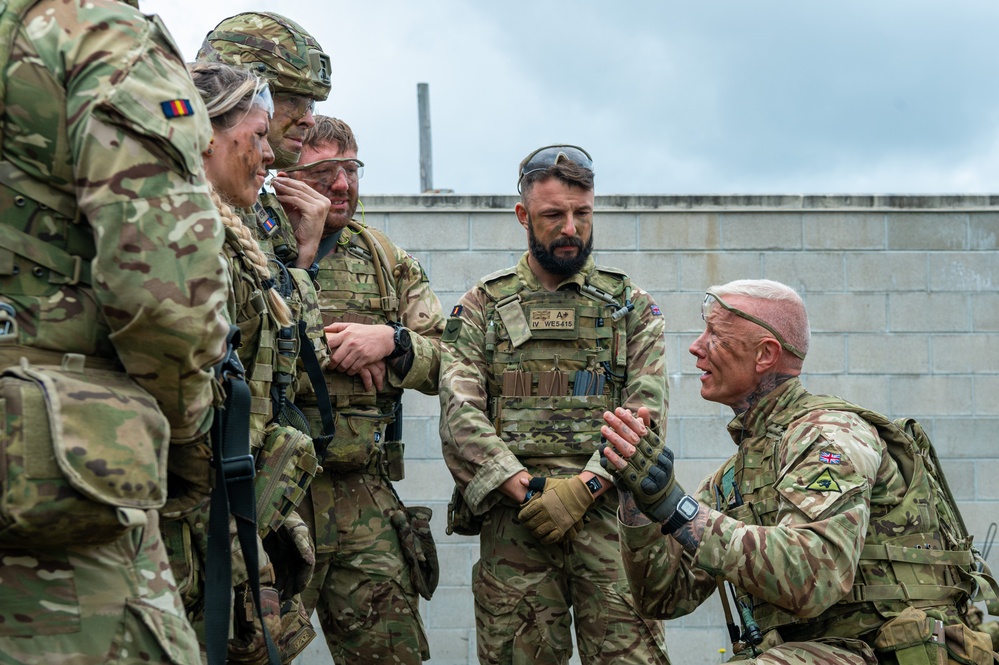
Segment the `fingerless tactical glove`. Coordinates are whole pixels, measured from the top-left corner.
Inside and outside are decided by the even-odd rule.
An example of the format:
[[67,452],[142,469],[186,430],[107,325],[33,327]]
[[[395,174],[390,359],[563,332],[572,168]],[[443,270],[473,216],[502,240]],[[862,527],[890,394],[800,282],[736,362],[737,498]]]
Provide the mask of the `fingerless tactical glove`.
[[679,502],[685,493],[682,487],[675,481],[673,467],[673,453],[664,443],[658,433],[657,428],[648,427],[645,434],[636,445],[636,452],[627,459],[627,466],[622,470],[609,463],[603,453],[608,444],[601,444],[601,465],[612,474],[618,487],[631,493],[637,505],[647,517],[658,523],[664,522],[672,516]]

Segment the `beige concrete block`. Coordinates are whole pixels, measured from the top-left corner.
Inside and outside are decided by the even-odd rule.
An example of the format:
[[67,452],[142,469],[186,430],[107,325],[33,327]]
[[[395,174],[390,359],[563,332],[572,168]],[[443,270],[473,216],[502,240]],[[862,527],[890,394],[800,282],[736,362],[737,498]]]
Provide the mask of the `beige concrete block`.
[[469,226],[467,213],[459,214],[434,212],[432,213],[389,213],[386,229],[391,239],[399,246],[409,251],[426,249],[431,250],[451,249],[458,250],[469,250]]
[[846,371],[846,348],[848,336],[841,334],[826,334],[820,333],[812,335],[804,367],[805,371],[810,375],[823,374],[838,374]]
[[996,444],[996,433],[999,429],[999,417],[940,417],[932,419],[932,430],[928,432],[939,457],[949,461],[974,459],[979,461],[988,459],[999,460],[999,448]]
[[970,330],[970,306],[968,296],[963,294],[918,293],[890,293],[888,297],[890,330],[894,332],[954,332]]
[[890,404],[888,378],[882,376],[844,375],[822,375],[816,376],[808,375],[803,381],[806,388],[814,394],[829,394],[838,396],[871,409],[884,413],[888,413]]
[[963,212],[923,211],[919,212],[891,212],[886,215],[888,248],[906,250],[920,249],[939,250],[944,249],[959,250],[968,248],[967,236],[969,215]]
[[719,212],[642,212],[639,217],[639,246],[643,251],[688,249],[701,250],[711,250],[721,248]]
[[[999,468],[999,460],[980,460],[974,464],[976,477],[975,488],[976,488],[975,499],[990,501],[999,501]],[[954,484],[949,481],[953,491]]]
[[885,332],[887,328],[887,296],[880,294],[831,294],[810,293],[802,295],[808,312],[810,326],[813,333],[824,332]]
[[[963,501],[958,504],[969,532],[974,538],[976,546],[980,548],[985,544],[985,537],[990,524],[997,521],[997,515],[999,515],[999,501]],[[999,569],[999,542],[993,542],[987,561],[993,571]]]
[[[593,229],[594,247],[603,250],[635,250],[639,248],[638,224],[639,214],[630,212],[610,212],[598,211],[594,216]],[[649,248],[642,247],[643,252]]]
[[999,336],[988,333],[981,334],[939,335],[932,336],[933,359],[932,368],[935,373],[963,373],[978,374],[999,372]]
[[972,212],[970,216],[969,227],[969,249],[976,250],[999,250],[999,213]]
[[462,587],[439,587],[433,597],[427,604],[428,608],[427,615],[423,618],[428,629],[449,628],[474,628],[474,600],[469,588],[462,585]]
[[468,214],[470,238],[469,245],[471,249],[476,250],[495,251],[499,250],[524,251],[528,247],[527,232],[517,219],[513,209],[508,210],[478,211]]
[[759,278],[764,275],[763,254],[756,252],[698,252],[680,254],[680,287],[686,291],[699,292],[703,298],[703,293],[711,286],[724,284],[737,279]]
[[[941,459],[940,464],[948,484],[957,501],[970,501],[980,497],[976,497],[976,467],[985,466],[989,465],[977,462],[949,459]],[[996,477],[994,473],[999,473],[999,468],[995,468],[992,478]]]
[[[437,548],[440,565],[440,587],[469,587],[471,580],[471,569],[474,562],[472,557],[474,553],[472,548],[464,544],[452,543],[450,537],[445,540],[437,542]],[[441,517],[446,519],[446,514]]]
[[999,252],[970,252],[960,253],[948,252],[931,254],[929,258],[929,270],[930,288],[934,291],[969,291],[976,292],[999,290]]
[[665,318],[665,323],[667,332],[681,335],[682,342],[684,351],[704,329],[704,323],[701,317],[701,306],[704,296],[703,290],[695,291],[656,291],[653,295]]
[[806,250],[883,249],[885,245],[885,216],[881,213],[857,212],[803,213],[803,245]]
[[929,337],[921,334],[853,334],[848,336],[849,372],[855,374],[923,374],[929,371]]
[[463,294],[477,283],[482,277],[515,264],[519,258],[519,254],[504,251],[484,252],[453,251],[435,253],[432,258],[433,273],[431,283],[436,291],[456,291]]
[[667,335],[664,339],[667,375],[672,372],[681,365],[681,358],[686,352],[686,346],[684,343],[687,336]]
[[993,293],[977,293],[970,296],[970,300],[972,311],[972,320],[973,330],[977,332],[983,332],[990,331],[995,332],[999,331],[999,294]]
[[776,250],[783,249],[794,250],[802,248],[802,214],[797,211],[767,213],[749,212],[726,212],[721,216],[722,234],[722,247],[729,249],[761,249]]
[[475,632],[474,628],[463,629],[427,628],[427,636],[430,647],[431,659],[427,662],[433,665],[470,665],[477,662],[475,658]]
[[969,377],[928,376],[895,376],[889,378],[891,394],[891,413],[896,416],[935,416],[972,415],[972,382]]
[[388,221],[389,213],[380,213],[374,212],[372,213],[365,213],[361,221],[368,226],[383,231],[388,227]]
[[405,457],[407,464],[411,461],[419,460],[435,462],[444,464],[442,455],[439,431],[439,419],[427,417],[411,418],[407,415],[404,427]]
[[[665,625],[667,646],[672,665],[718,665],[727,661],[732,655],[727,632],[723,622],[715,627],[704,627],[684,628],[676,621],[668,621]],[[695,613],[703,610],[699,607]]]
[[678,374],[674,371],[669,378],[670,400],[670,414],[678,416],[716,416],[723,413],[727,407],[700,398],[700,384],[699,380],[700,372],[695,375],[689,374]]
[[781,282],[793,288],[801,294],[809,292],[842,291],[846,283],[843,254],[839,252],[799,251],[795,252],[768,252],[763,255],[765,277]]
[[731,453],[727,457],[715,459],[680,459],[675,462],[675,472],[677,481],[690,492],[694,492],[706,478],[713,475],[724,461],[728,459]]
[[453,487],[453,479],[445,463],[438,460],[428,460],[414,459],[406,461],[406,479],[394,484],[400,495],[409,498],[418,503],[430,501],[445,502],[449,501]]
[[846,271],[846,285],[848,290],[869,292],[927,290],[928,286],[928,271],[926,254],[905,252],[859,252],[845,253]]
[[[687,417],[672,421],[670,425],[670,433],[667,437],[667,442],[680,458],[687,460],[709,460],[717,465],[736,452],[737,446],[725,428],[735,413],[730,412],[730,417]],[[679,448],[674,447],[672,436],[678,433],[681,443]]]
[[974,401],[975,405],[974,412],[977,415],[987,416],[999,415],[999,376],[980,375],[973,378],[974,396]]
[[407,419],[414,416],[432,417],[436,418],[440,412],[440,405],[438,395],[425,395],[415,390],[406,390],[403,395],[403,402],[404,414]]
[[659,252],[639,252],[600,251],[594,253],[596,262],[600,265],[612,267],[625,271],[634,283],[648,292],[670,290],[678,289],[678,272],[679,260],[675,254]]

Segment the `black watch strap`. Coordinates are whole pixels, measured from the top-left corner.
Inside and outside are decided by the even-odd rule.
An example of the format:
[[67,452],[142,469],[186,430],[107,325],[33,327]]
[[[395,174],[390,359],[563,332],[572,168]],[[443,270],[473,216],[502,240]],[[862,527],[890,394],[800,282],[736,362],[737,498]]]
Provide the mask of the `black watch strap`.
[[695,499],[688,495],[684,495],[678,504],[676,509],[669,519],[662,525],[661,532],[666,535],[672,534],[692,520],[698,513],[699,505]]

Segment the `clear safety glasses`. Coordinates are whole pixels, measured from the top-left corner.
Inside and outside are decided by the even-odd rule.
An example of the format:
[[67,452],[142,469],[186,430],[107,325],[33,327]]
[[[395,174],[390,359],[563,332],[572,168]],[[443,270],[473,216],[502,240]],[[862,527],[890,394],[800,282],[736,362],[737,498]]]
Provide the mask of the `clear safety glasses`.
[[706,320],[715,302],[725,310],[729,312],[764,328],[779,342],[781,346],[793,355],[802,360],[805,358],[805,353],[786,341],[781,334],[776,331],[773,327],[760,319],[745,312],[726,303],[717,295],[709,291],[705,294],[701,310],[702,320]]

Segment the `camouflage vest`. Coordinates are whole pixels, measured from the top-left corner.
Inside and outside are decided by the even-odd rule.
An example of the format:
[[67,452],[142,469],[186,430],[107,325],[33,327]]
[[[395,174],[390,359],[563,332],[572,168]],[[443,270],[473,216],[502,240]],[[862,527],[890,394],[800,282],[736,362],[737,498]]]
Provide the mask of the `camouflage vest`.
[[[344,232],[352,231],[354,235],[347,246],[329,254],[320,261],[316,279],[320,292],[320,305],[325,326],[337,321],[377,324],[398,320],[399,299],[395,287],[395,271],[397,262],[388,239],[380,232],[351,221]],[[366,391],[360,378],[337,372],[326,372],[325,376],[333,405],[336,410],[343,410],[353,406],[378,406],[383,411],[388,411],[401,391],[386,384],[381,392]]]
[[612,314],[621,309],[631,285],[627,276],[612,268],[596,267],[585,279],[584,287],[554,291],[528,292],[513,267],[487,276],[479,285],[490,299],[485,311],[485,348],[489,369],[487,380],[490,414],[499,434],[515,454],[522,457],[592,455],[601,441],[602,413],[621,404],[621,392],[627,373],[627,342],[624,316],[614,320]]
[[735,463],[735,478],[741,478],[744,505],[724,511],[729,516],[749,524],[775,526],[780,500],[774,487],[779,473],[775,451],[789,425],[816,409],[855,413],[876,428],[908,486],[902,501],[893,506],[873,506],[852,592],[818,617],[802,620],[769,603],[754,598],[753,614],[762,631],[780,628],[783,639],[809,639],[823,632],[820,627],[843,617],[857,629],[847,636],[855,637],[871,630],[911,606],[958,621],[969,599],[987,599],[992,613],[998,609],[995,584],[987,569],[981,574],[976,566],[984,563],[973,544],[940,468],[934,449],[917,422],[908,418],[890,421],[882,415],[833,396],[808,394],[767,421],[767,434],[742,441]]
[[[65,124],[52,127],[54,139],[39,143],[34,161],[58,169],[48,178],[30,177],[4,156],[0,159],[0,279],[0,293],[19,313],[22,325],[0,324],[0,345],[17,345],[58,352],[73,352],[92,357],[115,358],[115,353],[108,339],[109,330],[103,321],[94,298],[88,294],[91,281],[91,262],[96,252],[90,227],[81,221],[73,187],[73,174],[67,166],[65,172],[57,172],[62,162],[57,156],[64,155],[69,145]],[[38,0],[10,0],[0,10],[0,118],[6,102],[6,72],[16,31],[22,17]],[[55,100],[65,98],[65,93],[54,79],[47,88],[32,93]],[[3,145],[3,125],[0,121],[0,150]],[[13,362],[21,354],[13,349]]]

